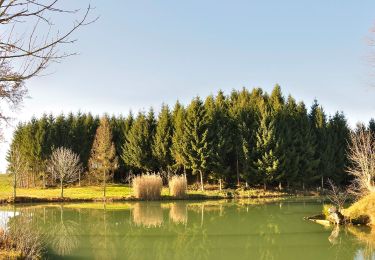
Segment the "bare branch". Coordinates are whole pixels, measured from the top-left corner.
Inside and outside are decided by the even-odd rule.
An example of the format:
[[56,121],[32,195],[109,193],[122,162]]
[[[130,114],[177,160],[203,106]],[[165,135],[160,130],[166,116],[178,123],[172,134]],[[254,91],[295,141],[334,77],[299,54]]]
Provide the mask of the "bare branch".
[[351,163],[347,170],[354,178],[350,191],[354,194],[358,196],[363,196],[367,194],[375,191],[374,179],[375,177],[375,139],[373,134],[364,127],[360,126],[357,131],[351,133],[351,144],[349,145],[348,158],[350,159]]
[[[27,94],[27,89],[25,86],[25,81],[37,76],[49,66],[51,62],[58,62],[63,59],[77,54],[75,52],[60,52],[59,48],[64,45],[76,43],[76,39],[69,39],[73,34],[76,31],[81,27],[95,22],[98,18],[89,19],[89,15],[92,9],[90,5],[80,14],[80,9],[70,10],[66,10],[58,7],[60,0],[0,0],[0,24],[2,27],[0,34],[0,101],[0,123],[9,121],[9,116],[6,116],[4,110],[6,108],[13,110],[19,106]],[[50,18],[58,15],[64,15],[64,18],[72,16],[73,25],[67,31],[62,33],[54,26],[55,22]],[[78,14],[81,18],[76,20]]]

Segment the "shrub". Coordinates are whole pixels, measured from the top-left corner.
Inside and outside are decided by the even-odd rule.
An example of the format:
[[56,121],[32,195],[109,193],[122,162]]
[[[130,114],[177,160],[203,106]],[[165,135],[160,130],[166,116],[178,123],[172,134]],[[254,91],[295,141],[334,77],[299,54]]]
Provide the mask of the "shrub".
[[144,175],[138,176],[134,178],[132,184],[134,192],[135,197],[140,199],[149,200],[155,200],[160,198],[161,196],[162,184],[162,179],[159,175],[153,174],[148,174]]
[[330,214],[329,211],[330,208],[334,206],[330,204],[324,204],[323,206],[322,213],[325,217],[327,219]]
[[183,176],[173,176],[169,181],[169,185],[170,195],[180,198],[184,197],[186,194],[187,187],[187,183],[185,177]]
[[45,245],[43,237],[40,231],[32,225],[31,221],[26,217],[22,216],[18,216],[7,228],[7,230],[0,230],[0,251],[4,251],[10,257],[12,254],[16,256],[14,259],[42,259],[44,255],[45,249]]
[[358,201],[356,202],[348,208],[344,210],[343,215],[352,220],[357,220],[360,222],[374,226],[375,226],[375,192],[373,192],[362,198]]

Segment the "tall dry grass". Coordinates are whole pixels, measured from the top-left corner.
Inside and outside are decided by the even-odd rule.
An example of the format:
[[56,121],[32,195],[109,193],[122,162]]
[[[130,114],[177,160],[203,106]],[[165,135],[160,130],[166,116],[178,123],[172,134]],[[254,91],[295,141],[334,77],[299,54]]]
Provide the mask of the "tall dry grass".
[[183,176],[173,176],[169,181],[169,185],[170,195],[174,196],[175,197],[182,198],[186,196],[187,185],[186,178]]
[[161,195],[162,185],[162,179],[159,175],[153,174],[147,174],[139,176],[138,176],[133,179],[132,184],[135,197],[139,199],[149,200],[153,200],[160,199]]

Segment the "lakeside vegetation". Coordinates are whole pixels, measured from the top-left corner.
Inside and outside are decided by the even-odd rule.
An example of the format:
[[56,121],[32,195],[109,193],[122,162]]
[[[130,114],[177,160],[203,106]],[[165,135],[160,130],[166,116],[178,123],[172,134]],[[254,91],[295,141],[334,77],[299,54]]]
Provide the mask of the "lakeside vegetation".
[[[213,199],[238,197],[239,198],[257,198],[280,197],[296,195],[293,193],[282,192],[275,190],[269,190],[265,191],[261,189],[238,190],[228,189],[220,191],[217,189],[204,191],[188,189],[186,195],[185,199]],[[19,198],[19,202],[36,201],[44,201],[46,202],[61,201],[60,194],[60,188],[48,188],[44,189],[36,188],[19,188],[17,191],[17,197]],[[103,199],[102,188],[99,186],[86,186],[82,187],[69,187],[64,190],[64,199],[68,201],[71,200],[85,200],[90,201],[101,200]],[[107,201],[137,200],[134,195],[133,188],[127,185],[117,184],[110,184],[107,188]],[[4,174],[0,174],[0,201],[7,202],[7,201],[12,202],[13,189],[12,184],[12,177]],[[161,191],[161,199],[182,199],[178,196],[176,197],[171,194],[168,187],[163,187]],[[311,192],[310,195],[314,195]]]
[[[19,124],[16,128],[7,158],[9,163],[8,172],[12,173],[18,169],[17,187],[30,188],[53,187],[61,184],[49,169],[52,152],[61,147],[69,149],[79,156],[82,170],[72,185],[102,185],[104,193],[106,183],[131,183],[131,177],[150,172],[157,172],[162,176],[164,185],[172,175],[185,175],[189,185],[198,183],[203,191],[205,184],[214,184],[224,188],[244,187],[273,188],[313,189],[326,187],[326,181],[330,179],[339,185],[347,185],[352,178],[345,170],[348,165],[348,159],[346,153],[350,132],[344,114],[339,112],[328,117],[321,106],[315,101],[309,111],[303,102],[297,103],[292,96],[284,97],[278,85],[269,94],[260,89],[234,91],[227,96],[222,92],[207,97],[203,102],[200,97],[195,97],[186,107],[177,102],[172,112],[167,105],[162,105],[160,112],[156,117],[153,108],[146,112],[139,112],[135,118],[131,112],[127,117],[106,115],[101,118],[90,114],[48,115]],[[375,123],[372,119],[368,127],[370,131],[375,131]],[[22,170],[16,167],[21,160]],[[105,161],[97,160],[104,157]]]

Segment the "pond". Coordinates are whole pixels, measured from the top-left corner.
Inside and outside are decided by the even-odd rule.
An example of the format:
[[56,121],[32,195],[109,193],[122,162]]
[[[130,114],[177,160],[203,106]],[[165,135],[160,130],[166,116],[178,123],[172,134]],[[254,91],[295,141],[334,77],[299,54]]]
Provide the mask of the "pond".
[[115,203],[55,204],[10,206],[0,207],[0,216],[6,215],[8,226],[16,224],[18,219],[22,217],[29,219],[28,223],[39,230],[46,237],[48,259],[220,259],[375,259],[375,255],[372,250],[371,231],[366,229],[325,227],[302,218],[321,212],[323,202],[315,199],[287,199],[289,200],[259,201],[254,200],[220,201],[209,201],[201,202],[191,201]]

